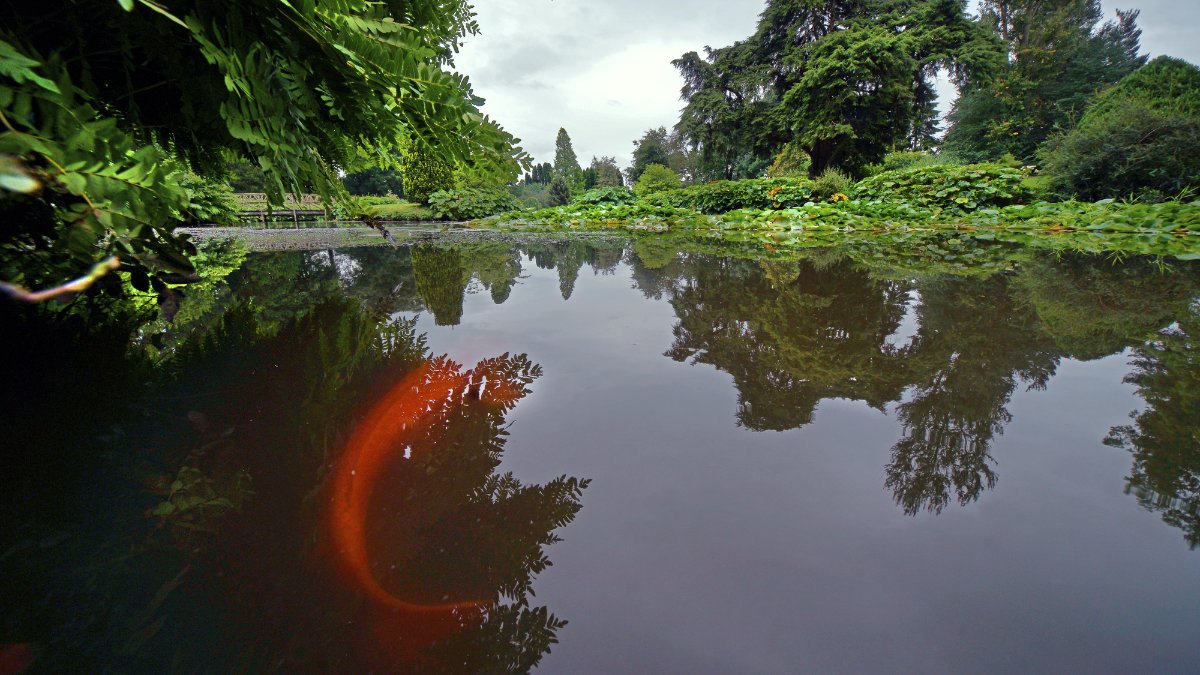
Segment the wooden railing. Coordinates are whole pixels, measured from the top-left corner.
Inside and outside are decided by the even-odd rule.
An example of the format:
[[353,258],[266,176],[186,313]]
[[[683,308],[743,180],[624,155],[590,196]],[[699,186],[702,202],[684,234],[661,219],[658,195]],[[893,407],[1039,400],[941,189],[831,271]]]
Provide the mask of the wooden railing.
[[318,220],[332,217],[332,213],[322,203],[320,195],[314,194],[301,194],[299,201],[291,194],[284,195],[283,206],[269,207],[266,193],[235,193],[234,198],[239,205],[239,214],[243,219],[260,221],[265,225],[268,219],[277,220],[291,219],[298,226],[299,220]]

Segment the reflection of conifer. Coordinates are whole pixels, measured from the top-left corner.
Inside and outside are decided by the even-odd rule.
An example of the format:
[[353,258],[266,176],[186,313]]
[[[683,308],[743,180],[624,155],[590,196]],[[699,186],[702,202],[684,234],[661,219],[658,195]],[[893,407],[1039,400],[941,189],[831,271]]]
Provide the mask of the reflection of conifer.
[[[553,531],[573,521],[588,481],[563,476],[544,485],[524,486],[511,473],[497,474],[505,443],[506,413],[529,391],[528,386],[542,371],[523,356],[506,356],[485,361],[463,376],[464,384],[438,403],[444,410],[434,412],[438,422],[405,442],[409,461],[397,462],[389,476],[383,478],[373,511],[374,558],[390,562],[381,579],[397,596],[435,603],[452,599],[478,598],[487,602],[481,620],[433,647],[430,653],[448,664],[469,664],[468,672],[522,672],[534,666],[548,650],[558,629],[566,624],[544,609],[528,606],[533,577],[550,565],[543,548],[559,540]],[[502,387],[507,392],[498,403],[485,401],[473,393],[484,379],[488,388]],[[433,366],[456,378],[457,365],[443,360]]]
[[412,249],[412,262],[416,288],[426,306],[434,316],[436,325],[459,325],[463,312],[463,299],[468,279],[463,267],[460,253],[456,249],[427,246],[419,246]]
[[996,276],[986,279],[933,279],[919,286],[923,302],[918,310],[920,330],[909,349],[918,377],[910,400],[897,408],[905,436],[892,448],[892,458],[885,470],[885,486],[893,492],[897,503],[911,516],[924,509],[938,514],[953,499],[962,506],[976,500],[982,491],[994,487],[997,477],[991,465],[990,444],[1012,418],[1005,407],[1019,379],[1038,389],[1045,386],[1058,363],[1053,341],[1043,332],[1034,313],[1013,303],[1004,277]]
[[1133,424],[1112,429],[1104,443],[1126,449],[1133,454],[1133,465],[1125,491],[1133,494],[1143,508],[1160,513],[1165,522],[1182,530],[1189,548],[1200,546],[1200,359],[1196,358],[1200,350],[1196,337],[1200,332],[1200,305],[1194,303],[1175,327],[1162,331],[1156,338],[1138,349],[1134,364],[1136,369],[1126,380],[1136,386],[1146,405],[1144,410],[1133,417]]
[[564,300],[569,300],[572,294],[582,266],[587,261],[589,250],[588,244],[578,241],[554,243],[556,265],[559,278],[560,292]]
[[354,282],[347,291],[368,305],[389,313],[398,311],[415,312],[426,309],[414,284],[411,251],[409,247],[379,247],[350,247],[342,254],[357,261],[360,270]]

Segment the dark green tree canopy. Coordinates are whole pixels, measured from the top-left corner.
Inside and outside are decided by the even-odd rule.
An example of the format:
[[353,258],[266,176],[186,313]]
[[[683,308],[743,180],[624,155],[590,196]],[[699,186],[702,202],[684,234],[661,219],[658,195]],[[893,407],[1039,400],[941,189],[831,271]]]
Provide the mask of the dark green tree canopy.
[[627,178],[632,185],[649,164],[657,164],[669,167],[688,182],[694,182],[697,178],[694,164],[688,152],[684,138],[679,132],[669,131],[664,127],[646,130],[644,135],[633,143],[634,147],[632,165],[627,171]]
[[1117,85],[1099,95],[1074,129],[1047,142],[1041,152],[1043,168],[1060,194],[1090,200],[1134,196],[1154,200],[1175,196],[1200,186],[1200,68],[1181,60],[1161,56],[1120,81]]
[[589,171],[593,173],[595,177],[595,181],[591,187],[621,187],[624,183],[621,172],[614,157],[606,156],[598,158],[593,157],[592,161],[589,167]]
[[[455,162],[511,164],[511,139],[477,112],[479,102],[465,77],[447,71],[462,38],[479,30],[466,0],[432,2],[403,0],[322,2],[307,0],[289,3],[198,0],[162,10],[153,2],[140,2],[22,3],[7,6],[5,38],[69,80],[80,94],[113,109],[120,125],[165,146],[199,167],[213,166],[226,150],[252,158],[282,178],[278,188],[289,188],[296,181],[327,182],[322,170],[347,164],[355,144],[391,148],[399,138],[410,137],[420,146],[435,147]],[[321,157],[326,167],[312,164],[312,156]]]
[[950,115],[951,126],[945,140],[945,149],[973,162],[996,159],[1009,152],[1021,160],[1032,160],[1038,147],[1057,129],[1067,128],[1081,115],[1094,94],[1145,64],[1145,56],[1138,54],[1141,29],[1136,28],[1137,11],[1118,10],[1116,20],[1102,23],[1103,14],[1099,0],[1066,0],[1050,3],[1039,0],[985,0],[979,21],[1006,45],[1007,63],[991,81],[963,90]]
[[752,158],[764,168],[782,147],[793,142],[812,158],[811,176],[835,166],[857,172],[895,146],[921,147],[929,143],[934,113],[933,77],[945,68],[959,86],[990,72],[1002,61],[1002,49],[985,28],[967,18],[964,0],[770,0],[761,16],[756,33],[746,40],[721,49],[707,49],[705,58],[692,51],[673,62],[686,80],[681,93],[686,103],[677,128],[699,152],[706,177],[735,177],[735,167],[753,165]]

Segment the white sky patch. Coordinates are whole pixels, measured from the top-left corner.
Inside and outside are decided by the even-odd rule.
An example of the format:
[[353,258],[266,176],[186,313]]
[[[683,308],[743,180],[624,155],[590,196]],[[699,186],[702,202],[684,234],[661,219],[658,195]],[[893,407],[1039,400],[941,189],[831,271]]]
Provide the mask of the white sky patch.
[[[476,9],[482,34],[468,39],[455,62],[459,71],[469,75],[477,94],[488,100],[482,110],[519,138],[523,148],[539,162],[553,162],[555,136],[559,127],[567,128],[581,165],[586,166],[593,156],[614,156],[622,169],[630,165],[633,142],[647,130],[659,126],[672,127],[678,118],[682,80],[670,62],[689,50],[702,53],[705,46],[722,47],[751,36],[765,3],[761,0],[609,0],[600,3],[575,0],[477,0]],[[1152,56],[1167,54],[1200,64],[1200,41],[1194,37],[1200,26],[1200,0],[1131,0],[1103,3],[1109,18],[1117,7],[1141,7],[1142,49]],[[942,114],[947,113],[957,92],[943,77],[937,87]]]

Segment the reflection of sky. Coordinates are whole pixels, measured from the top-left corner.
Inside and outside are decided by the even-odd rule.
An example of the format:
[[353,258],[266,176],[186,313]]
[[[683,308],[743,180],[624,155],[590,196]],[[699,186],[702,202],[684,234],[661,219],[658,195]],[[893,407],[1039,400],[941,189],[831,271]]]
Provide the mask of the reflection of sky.
[[[811,426],[782,433],[748,431],[735,425],[736,393],[729,375],[706,365],[688,366],[661,355],[671,346],[675,312],[667,301],[646,300],[631,284],[628,266],[611,276],[594,276],[585,264],[569,302],[560,297],[557,273],[525,264],[525,278],[500,307],[485,292],[466,296],[462,325],[438,328],[426,313],[419,322],[433,349],[467,364],[504,352],[525,353],[546,372],[515,411],[503,467],[525,482],[543,482],[563,474],[593,479],[577,521],[558,533],[566,540],[549,548],[553,566],[536,581],[536,601],[570,622],[543,666],[544,672],[1015,671],[1035,664],[1039,670],[1118,671],[1196,666],[1195,635],[1200,622],[1200,566],[1174,530],[1122,493],[1130,455],[1100,444],[1110,426],[1124,423],[1139,401],[1122,378],[1128,371],[1128,353],[1084,363],[1063,361],[1044,392],[1017,388],[1008,407],[1014,419],[992,446],[998,485],[967,506],[952,504],[939,516],[906,517],[883,486],[884,468],[901,431],[895,418],[849,400],[822,401]],[[916,329],[911,308],[895,339],[903,345]]]
[[920,320],[917,310],[921,302],[920,293],[917,289],[908,292],[909,299],[905,304],[905,312],[896,331],[886,338],[885,343],[900,349],[910,346],[913,339],[917,335],[920,328]]

